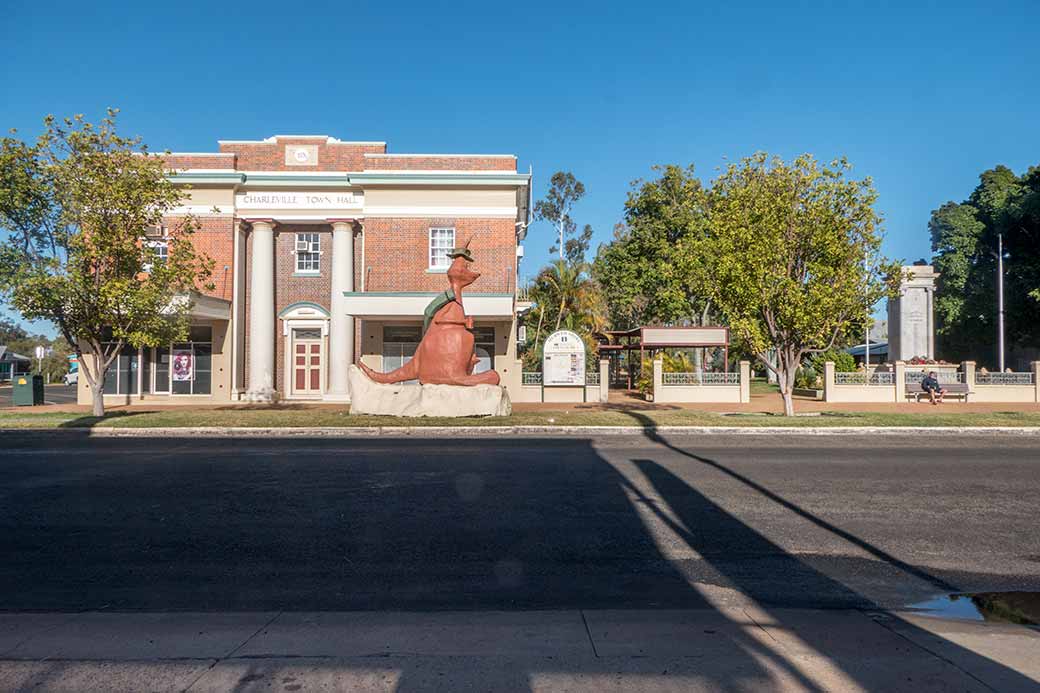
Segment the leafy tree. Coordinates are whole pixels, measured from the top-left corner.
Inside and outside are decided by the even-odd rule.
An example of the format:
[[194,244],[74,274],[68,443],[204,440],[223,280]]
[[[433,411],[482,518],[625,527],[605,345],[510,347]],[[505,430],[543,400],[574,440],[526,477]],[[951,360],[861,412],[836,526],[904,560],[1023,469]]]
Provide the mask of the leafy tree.
[[139,139],[120,136],[116,130],[116,111],[111,109],[97,127],[78,116],[60,121],[48,115],[43,133],[32,145],[10,136],[0,140],[0,227],[5,233],[0,244],[0,290],[6,300],[26,318],[51,320],[78,355],[81,372],[92,389],[94,415],[104,415],[103,384],[108,368],[124,346],[154,346],[185,338],[191,301],[185,298],[192,289],[208,281],[213,262],[195,251],[190,240],[196,225],[191,217],[167,230],[168,256],[161,262],[155,250],[141,240],[144,230],[161,223],[164,213],[180,203],[185,194],[167,181],[162,158],[149,154]]
[[29,335],[19,324],[12,320],[5,318],[0,318],[0,345],[4,345],[10,347],[12,343],[26,339]]
[[703,239],[707,232],[707,216],[703,186],[694,174],[694,167],[668,166],[653,168],[661,175],[655,180],[634,182],[625,205],[625,224],[616,227],[613,243],[600,247],[594,266],[593,274],[604,288],[610,307],[613,325],[624,328],[653,323],[674,324],[705,324],[709,322],[711,304],[706,287],[700,284],[701,273],[679,258],[685,239]]
[[809,364],[816,373],[823,374],[825,363],[829,361],[835,363],[835,372],[856,372],[856,365],[855,358],[844,349],[832,349],[814,354],[811,358]]
[[[710,297],[731,328],[765,366],[777,374],[786,415],[793,414],[792,390],[803,356],[832,348],[852,329],[862,327],[862,318],[878,300],[895,289],[898,268],[880,256],[880,219],[873,207],[877,195],[869,178],[858,182],[847,178],[850,165],[843,159],[822,167],[809,155],[800,156],[790,164],[761,152],[727,167],[707,194],[708,232],[704,237],[684,237],[679,256],[692,275],[700,275],[698,285],[710,288]],[[775,360],[770,361],[768,350],[775,349]]]
[[929,228],[934,256],[932,262],[939,274],[935,299],[936,332],[942,357],[953,360],[989,358],[996,364],[996,296],[998,235],[1002,235],[1007,255],[1005,259],[1005,301],[1007,341],[1009,345],[1035,344],[1040,338],[1040,185],[1040,167],[1033,167],[1020,177],[1005,166],[998,166],[981,174],[979,184],[967,199],[960,203],[948,202],[932,212]]
[[560,171],[553,174],[545,198],[535,203],[534,214],[536,219],[550,222],[555,227],[557,239],[549,250],[550,254],[559,252],[559,259],[573,264],[584,262],[593,231],[591,226],[586,224],[579,235],[576,231],[577,225],[570,216],[574,204],[585,195],[584,185],[574,177],[573,173]]

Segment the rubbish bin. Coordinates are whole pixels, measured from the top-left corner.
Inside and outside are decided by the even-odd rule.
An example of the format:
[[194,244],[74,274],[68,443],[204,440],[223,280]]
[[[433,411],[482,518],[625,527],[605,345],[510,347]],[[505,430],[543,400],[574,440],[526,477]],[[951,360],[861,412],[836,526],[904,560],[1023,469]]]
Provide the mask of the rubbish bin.
[[42,375],[23,375],[17,376],[13,379],[13,404],[17,406],[35,406],[44,404],[44,387]]

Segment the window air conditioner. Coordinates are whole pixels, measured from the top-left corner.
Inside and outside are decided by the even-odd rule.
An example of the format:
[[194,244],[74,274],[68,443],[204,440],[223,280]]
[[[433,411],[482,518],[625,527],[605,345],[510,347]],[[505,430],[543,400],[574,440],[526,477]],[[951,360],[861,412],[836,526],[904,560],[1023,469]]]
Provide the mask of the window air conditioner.
[[309,243],[305,238],[297,237],[296,241],[295,248],[297,252],[308,252],[309,248]]
[[146,227],[145,232],[146,239],[160,239],[166,236],[165,230],[166,231],[165,227],[161,225],[153,225]]

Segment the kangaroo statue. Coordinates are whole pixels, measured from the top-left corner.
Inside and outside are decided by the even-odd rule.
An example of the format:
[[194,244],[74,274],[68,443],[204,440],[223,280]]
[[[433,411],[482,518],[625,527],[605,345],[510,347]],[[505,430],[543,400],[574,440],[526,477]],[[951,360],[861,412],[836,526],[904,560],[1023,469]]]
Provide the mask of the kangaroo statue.
[[455,248],[447,255],[453,259],[447,272],[450,288],[431,302],[425,312],[424,333],[413,357],[406,365],[388,373],[377,373],[362,363],[358,364],[362,371],[372,380],[378,383],[394,383],[416,379],[423,384],[442,384],[468,386],[483,384],[496,385],[500,384],[500,376],[494,369],[477,374],[472,372],[478,360],[474,353],[473,318],[466,316],[462,301],[464,289],[475,281],[481,275],[469,268],[473,261],[468,240],[462,248]]

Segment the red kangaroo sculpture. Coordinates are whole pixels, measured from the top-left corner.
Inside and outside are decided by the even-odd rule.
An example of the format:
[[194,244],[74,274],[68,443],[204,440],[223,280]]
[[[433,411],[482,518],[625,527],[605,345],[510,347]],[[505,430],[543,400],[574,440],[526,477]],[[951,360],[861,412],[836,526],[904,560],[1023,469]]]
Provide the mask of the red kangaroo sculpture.
[[411,361],[390,373],[377,373],[362,363],[358,365],[368,377],[377,383],[394,383],[416,379],[423,384],[443,384],[469,386],[482,384],[499,385],[500,375],[494,369],[477,374],[471,373],[478,360],[474,353],[473,318],[466,316],[462,303],[463,289],[473,283],[481,275],[468,267],[472,261],[467,242],[463,248],[454,250],[449,254],[453,259],[447,273],[451,290],[434,300],[430,307],[443,302],[435,311]]

